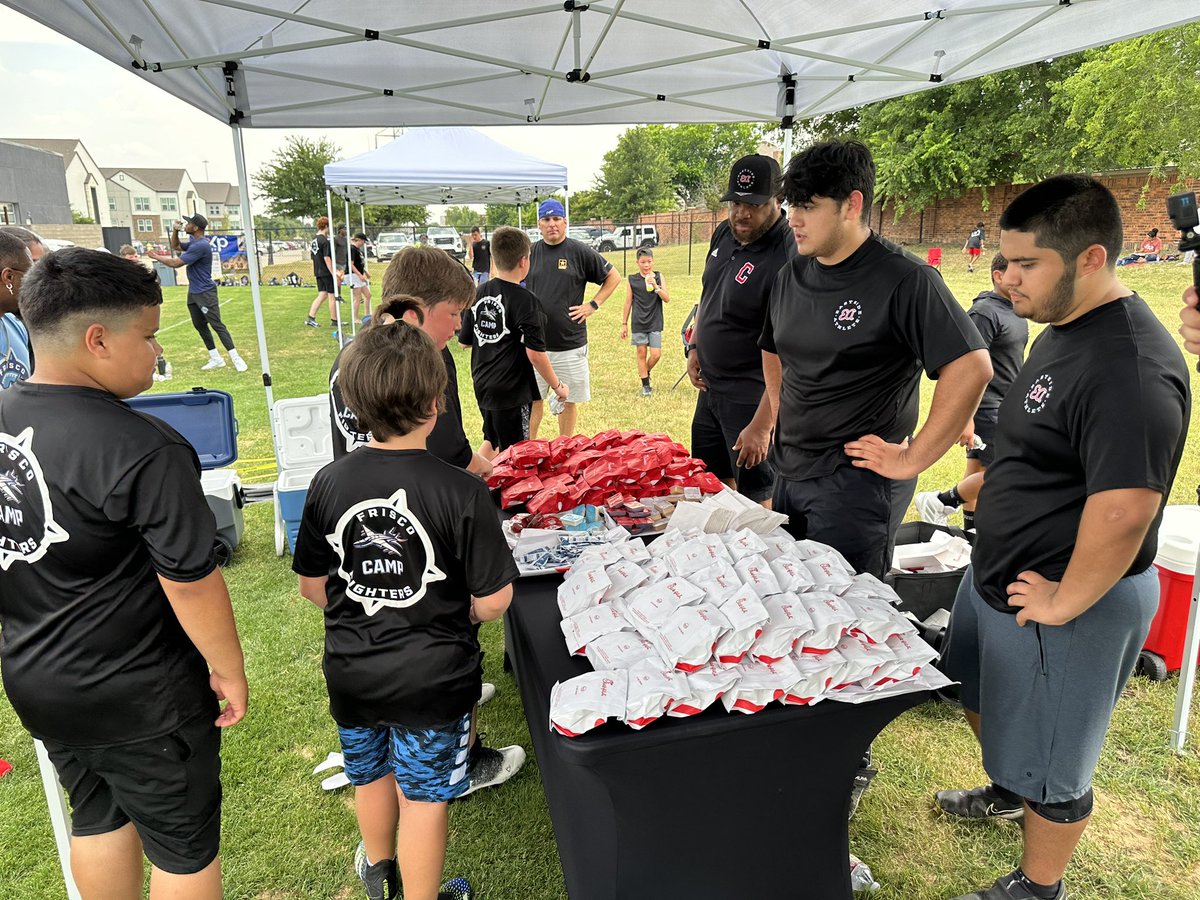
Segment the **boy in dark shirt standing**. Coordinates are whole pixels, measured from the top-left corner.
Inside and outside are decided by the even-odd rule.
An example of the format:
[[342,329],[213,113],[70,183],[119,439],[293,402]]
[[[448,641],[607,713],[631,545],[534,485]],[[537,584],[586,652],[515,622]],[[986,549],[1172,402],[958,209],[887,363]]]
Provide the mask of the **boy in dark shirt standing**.
[[401,322],[365,330],[346,351],[341,377],[342,391],[372,438],[367,445],[320,470],[309,490],[293,563],[302,595],[324,610],[326,631],[324,666],[332,716],[338,724],[347,775],[355,786],[356,812],[363,840],[355,864],[370,899],[399,898],[398,874],[408,900],[469,899],[470,887],[459,877],[439,889],[447,839],[447,802],[467,792],[472,708],[480,693],[482,669],[477,624],[499,618],[508,606],[517,573],[487,489],[481,481],[427,453],[426,443],[446,388],[446,376],[433,343],[423,331]]
[[982,252],[985,235],[985,228],[984,223],[980,222],[969,233],[964,245],[963,252],[968,258],[968,272],[973,273],[975,264]]
[[471,367],[475,393],[483,419],[483,437],[497,451],[528,439],[531,404],[538,398],[535,370],[551,388],[560,401],[566,401],[569,388],[559,380],[547,355],[538,299],[521,285],[529,270],[530,240],[522,230],[502,226],[493,233],[492,246],[497,275],[478,286],[475,303],[464,312],[459,343],[472,346]]
[[72,804],[71,868],[83,897],[141,898],[143,889],[143,853],[151,862],[151,896],[215,899],[221,897],[219,729],[238,723],[246,713],[247,689],[242,654],[227,589],[213,555],[215,524],[202,491],[196,452],[179,434],[158,419],[135,412],[121,401],[151,387],[162,293],[153,271],[104,252],[72,247],[46,256],[23,281],[20,306],[38,358],[35,373],[0,396],[0,628],[0,666],[6,693],[23,725],[44,744]]
[[653,252],[648,249],[638,249],[637,254],[638,272],[628,276],[623,322],[620,337],[622,341],[628,337],[631,312],[633,320],[632,344],[636,347],[638,372],[642,385],[642,396],[652,396],[650,377],[651,371],[661,358],[663,319],[663,304],[669,302],[669,295],[661,273],[653,270]]

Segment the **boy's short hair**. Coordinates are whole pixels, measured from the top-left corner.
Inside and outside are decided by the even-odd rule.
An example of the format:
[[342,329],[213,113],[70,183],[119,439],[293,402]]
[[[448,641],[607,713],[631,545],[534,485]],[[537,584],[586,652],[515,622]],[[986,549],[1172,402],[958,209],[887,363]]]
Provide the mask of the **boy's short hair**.
[[367,235],[361,232],[353,234],[352,240],[361,240],[365,241],[368,240]]
[[417,318],[418,324],[423,324],[425,311],[422,302],[417,298],[410,295],[400,295],[392,297],[385,297],[377,306],[373,320],[373,325],[390,324],[392,323],[381,321],[383,316],[390,316],[393,321],[400,321],[407,312],[413,311]]
[[1032,233],[1036,245],[1057,252],[1070,265],[1089,245],[1100,244],[1107,252],[1107,266],[1114,267],[1123,245],[1123,230],[1119,205],[1110,190],[1097,180],[1085,175],[1069,174],[1049,178],[1019,194],[1005,210],[1000,219],[1000,229]]
[[160,284],[154,272],[139,263],[104,252],[74,246],[45,255],[23,281],[19,301],[20,313],[34,343],[65,345],[83,333],[88,326],[97,322],[116,325],[117,321],[139,314],[145,307],[161,305],[163,301]]
[[790,205],[808,204],[814,197],[828,197],[842,204],[855,189],[863,195],[862,222],[869,221],[873,202],[876,168],[869,149],[859,141],[830,140],[817,143],[795,155],[789,163],[783,178],[784,197]]
[[639,259],[647,257],[653,259],[654,254],[652,250],[648,248],[639,248],[636,253],[636,259]]
[[136,255],[136,250],[131,244],[124,244],[119,247],[118,255],[122,257],[130,255]]
[[476,285],[468,270],[458,261],[442,250],[431,246],[407,247],[394,256],[385,271],[382,282],[382,293],[384,297],[405,294],[411,295],[422,301],[427,309],[441,302],[452,302],[462,308],[474,301]]
[[319,230],[326,228],[329,224],[329,220],[327,216],[319,216],[316,221],[316,228]]
[[347,350],[340,367],[338,379],[346,404],[354,411],[361,430],[368,431],[378,439],[408,435],[426,422],[434,405],[441,412],[448,383],[446,369],[431,338],[421,330],[400,321],[383,326],[369,328],[359,334]]
[[472,234],[481,234],[481,230],[479,226],[473,226],[470,232]]
[[492,255],[498,270],[503,271],[512,271],[518,267],[521,259],[530,255],[531,249],[531,243],[527,234],[522,230],[508,226],[501,226],[494,231],[491,238]]
[[992,260],[989,271],[1006,272],[1008,265],[1008,260],[1000,253],[996,253]]

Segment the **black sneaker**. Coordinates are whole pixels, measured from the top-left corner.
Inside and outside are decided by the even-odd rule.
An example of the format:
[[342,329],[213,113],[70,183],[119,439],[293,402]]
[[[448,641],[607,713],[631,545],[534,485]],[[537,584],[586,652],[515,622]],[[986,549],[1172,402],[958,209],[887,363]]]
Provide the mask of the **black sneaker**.
[[[1017,870],[1000,878],[989,888],[955,898],[955,900],[1042,900],[1039,896],[1031,891],[1021,878]],[[1066,900],[1067,895],[1064,885],[1061,881],[1053,900]]]
[[471,900],[474,896],[473,891],[468,881],[464,877],[458,876],[443,883],[439,888],[438,900]]
[[949,814],[970,819],[984,819],[999,818],[1016,820],[1024,817],[1024,804],[1020,801],[1014,802],[1001,796],[992,784],[966,790],[947,790],[935,792],[935,802],[940,809]]
[[309,327],[315,328],[319,327],[319,324],[315,318],[316,317],[308,316],[305,321],[305,325]]
[[400,884],[396,858],[388,859],[369,865],[364,844],[361,840],[355,851],[354,865],[356,873],[363,883],[368,900],[400,900]]
[[652,395],[652,387],[649,385],[643,385],[641,391],[641,395],[644,397],[648,397]]
[[526,761],[526,751],[518,745],[495,749],[484,746],[481,734],[471,748],[468,772],[470,787],[459,797],[465,797],[480,789],[502,784],[518,772]]
[[851,793],[849,818],[853,818],[864,794],[870,783],[878,773],[878,769],[872,766],[872,749],[868,748],[855,775]]

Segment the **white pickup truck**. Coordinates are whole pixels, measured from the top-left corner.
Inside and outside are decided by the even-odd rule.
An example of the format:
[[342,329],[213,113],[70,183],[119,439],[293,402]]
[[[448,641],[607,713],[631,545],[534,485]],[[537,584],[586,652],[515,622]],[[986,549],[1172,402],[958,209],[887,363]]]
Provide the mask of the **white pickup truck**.
[[593,240],[593,247],[601,253],[624,250],[656,247],[660,241],[655,225],[623,225],[603,234]]

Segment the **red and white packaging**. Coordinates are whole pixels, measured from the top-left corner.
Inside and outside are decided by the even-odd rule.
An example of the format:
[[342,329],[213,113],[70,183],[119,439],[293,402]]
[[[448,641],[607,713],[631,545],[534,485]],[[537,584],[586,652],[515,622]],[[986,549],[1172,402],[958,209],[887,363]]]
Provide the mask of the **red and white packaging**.
[[805,564],[813,578],[815,589],[830,592],[841,595],[853,585],[852,570],[848,571],[844,568],[838,557],[831,552],[804,560]]
[[800,558],[806,561],[810,559],[832,553],[840,563],[844,572],[849,575],[854,575],[854,569],[840,552],[831,546],[817,541],[807,539],[794,542],[795,551]]
[[763,628],[770,619],[770,613],[754,591],[749,586],[742,586],[720,605],[721,612],[732,628],[718,640],[714,652],[717,661],[725,666],[741,663],[762,632]]
[[641,564],[641,567],[648,577],[648,583],[655,583],[670,577],[670,573],[666,563],[659,559],[652,558],[648,561]]
[[588,644],[597,638],[615,632],[629,629],[630,625],[620,612],[609,604],[602,604],[587,609],[561,621],[560,626],[569,652],[573,655],[583,655]]
[[723,560],[718,560],[708,567],[692,575],[689,580],[694,584],[702,587],[705,592],[705,601],[719,606],[741,589],[743,585],[742,581],[730,562]]
[[640,538],[635,538],[615,545],[616,552],[623,558],[628,561],[640,564],[644,562],[648,561],[652,558],[644,541]]
[[900,597],[892,587],[868,572],[862,572],[853,576],[853,585],[847,593],[864,593],[868,596],[897,606],[902,602]]
[[847,634],[836,648],[847,664],[834,688],[855,683],[872,684],[874,674],[883,666],[895,662],[895,654],[884,644],[871,644]]
[[857,615],[847,601],[830,592],[824,591],[810,591],[803,595],[803,601],[814,630],[802,640],[801,648],[805,653],[814,654],[826,653],[834,649],[844,635],[857,624]]
[[662,661],[656,658],[641,661],[628,670],[628,686],[624,721],[633,729],[640,730],[663,716],[675,700],[690,693],[684,673],[663,666]]
[[784,593],[764,600],[764,605],[769,614],[769,620],[763,627],[762,632],[749,651],[753,657],[765,662],[774,662],[788,655],[813,629],[813,624],[799,597],[792,593]]
[[750,660],[737,667],[740,673],[738,682],[720,698],[728,712],[736,711],[747,714],[759,712],[771,702],[784,699],[788,688],[799,680],[800,673],[791,657],[784,657],[772,664],[756,660]]
[[833,688],[835,678],[840,678],[846,662],[835,649],[827,653],[817,656],[796,652],[791,656],[798,673],[798,680],[788,687],[782,700],[785,705],[810,705],[819,701]]
[[918,635],[914,634],[899,634],[889,637],[886,642],[887,647],[893,652],[896,660],[896,671],[890,674],[896,680],[903,680],[900,675],[905,678],[915,676],[926,666],[932,663],[937,657],[937,651]]
[[761,555],[769,562],[783,556],[798,556],[802,559],[806,558],[797,552],[796,542],[789,537],[777,536],[770,536],[762,538],[767,548]]
[[604,568],[598,565],[583,565],[575,564],[567,577],[559,586],[557,593],[558,606],[563,617],[568,618],[600,603],[603,595],[611,586],[611,581]]
[[585,655],[596,671],[611,669],[628,669],[637,663],[647,659],[653,660],[659,666],[663,665],[652,643],[636,632],[630,631],[620,631],[601,636],[594,639],[587,645]]
[[756,594],[762,599],[782,593],[783,590],[767,562],[758,554],[741,559],[733,565],[743,583],[753,588]]
[[645,634],[654,644],[661,658],[670,666],[685,672],[696,672],[713,658],[714,646],[730,626],[718,608],[710,604],[702,603],[693,606],[680,606],[657,629]]
[[814,588],[815,584],[813,577],[804,562],[794,555],[777,557],[768,563],[782,590],[799,594]]
[[535,439],[520,442],[509,449],[508,459],[514,467],[520,468],[537,466],[544,460],[550,458],[550,446],[548,441]]
[[737,667],[722,668],[714,660],[696,671],[686,675],[687,695],[676,699],[668,710],[667,715],[673,717],[686,717],[702,712],[718,700],[723,694],[737,683],[739,675]]
[[625,715],[628,680],[626,670],[606,670],[582,674],[566,681],[556,683],[551,691],[549,725],[550,729],[568,737],[576,737],[601,725],[611,718],[621,719]]
[[603,569],[611,584],[606,590],[602,599],[608,601],[627,594],[636,587],[644,583],[647,579],[647,575],[637,563],[624,560],[610,565]]
[[729,556],[719,538],[714,535],[707,535],[706,538],[693,538],[682,543],[668,551],[662,558],[673,575],[687,578],[718,561],[728,561]]
[[618,549],[621,544],[602,544],[587,547],[578,557],[573,568],[583,565],[590,565],[597,564],[601,566],[607,566],[624,560],[625,558]]
[[764,554],[768,549],[767,545],[761,537],[746,527],[735,533],[721,536],[732,559],[736,561],[751,556]]
[[871,643],[882,644],[890,637],[898,634],[915,633],[915,626],[894,607],[884,601],[875,599],[859,594],[853,594],[842,598],[856,614],[857,622],[849,633]]
[[681,578],[669,578],[638,592],[625,604],[625,615],[632,626],[646,634],[660,626],[678,607],[698,602],[704,597],[704,591]]
[[543,489],[541,479],[534,475],[511,484],[501,489],[501,508],[507,509],[525,502]]
[[652,557],[661,559],[672,549],[688,540],[692,535],[686,535],[677,529],[672,528],[665,532],[647,547]]

